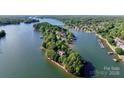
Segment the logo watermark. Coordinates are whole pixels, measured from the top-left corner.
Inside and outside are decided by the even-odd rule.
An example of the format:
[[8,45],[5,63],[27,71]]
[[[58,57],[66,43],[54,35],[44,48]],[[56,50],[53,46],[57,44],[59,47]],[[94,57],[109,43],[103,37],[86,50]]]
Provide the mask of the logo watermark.
[[103,70],[96,70],[95,73],[96,75],[106,77],[108,77],[111,76],[109,77],[114,76],[119,76],[120,74],[120,67],[114,66],[105,66],[104,65]]

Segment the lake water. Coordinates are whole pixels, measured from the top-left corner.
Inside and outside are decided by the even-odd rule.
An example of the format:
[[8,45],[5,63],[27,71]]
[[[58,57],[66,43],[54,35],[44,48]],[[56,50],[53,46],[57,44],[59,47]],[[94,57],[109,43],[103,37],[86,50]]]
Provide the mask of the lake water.
[[[4,29],[6,32],[7,33],[5,38],[0,40],[0,77],[49,77],[69,77],[72,75],[69,75],[56,66],[49,62],[48,61],[45,56],[43,51],[40,50],[40,48],[42,41],[40,38],[40,33],[33,30],[33,24],[26,24],[22,23],[19,25],[15,25],[1,26],[0,29]],[[49,20],[43,19],[41,20],[44,21],[48,21],[52,23],[53,22],[54,24],[56,21],[58,25],[59,23],[59,21],[48,19]],[[60,23],[61,25],[61,22]]]
[[87,68],[86,72],[90,71],[89,72],[89,74],[94,72],[94,76],[92,77],[114,77],[112,78],[117,77],[124,77],[124,62],[115,62],[111,59],[113,59],[112,56],[107,54],[108,51],[105,47],[104,49],[100,47],[100,46],[97,39],[98,39],[94,33],[90,33],[82,32],[73,31],[73,33],[77,36],[77,40],[78,41],[74,42],[74,46],[75,50],[79,52],[82,57],[86,60],[89,61],[90,65]]
[[[74,77],[71,75],[66,73],[55,65],[48,61],[44,54],[44,52],[40,50],[41,42],[42,44],[42,39],[40,39],[40,35],[42,35],[38,32],[34,31],[33,26],[33,24],[26,24],[22,23],[19,25],[13,25],[1,26],[0,29],[4,29],[5,30],[7,34],[6,37],[0,40],[0,77],[47,77],[47,78],[54,77]],[[87,66],[86,72],[90,73],[94,73],[94,76],[92,77],[124,77],[124,63],[117,63],[112,61],[112,57],[107,54],[107,50],[105,49],[101,49],[97,41],[95,34],[81,32],[77,32],[73,31],[73,32],[77,37],[77,41],[74,42],[74,49],[79,52],[81,56],[85,59],[89,61],[90,65]],[[43,19],[40,19],[41,22],[48,22],[55,25],[64,25],[63,23],[58,20],[47,18]]]

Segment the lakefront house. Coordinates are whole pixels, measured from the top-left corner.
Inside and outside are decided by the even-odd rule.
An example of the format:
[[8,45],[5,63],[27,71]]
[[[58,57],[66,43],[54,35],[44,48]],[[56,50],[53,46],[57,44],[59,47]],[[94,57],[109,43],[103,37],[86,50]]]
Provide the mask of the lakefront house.
[[123,49],[124,51],[124,42],[118,38],[115,38],[114,40],[117,46],[118,47]]
[[59,50],[58,53],[61,57],[62,56],[65,54],[65,51],[63,51]]

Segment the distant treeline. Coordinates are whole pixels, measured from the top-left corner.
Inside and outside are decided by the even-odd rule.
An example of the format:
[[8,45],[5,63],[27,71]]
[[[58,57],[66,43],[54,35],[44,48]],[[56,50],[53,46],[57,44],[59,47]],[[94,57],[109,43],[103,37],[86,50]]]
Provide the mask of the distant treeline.
[[0,33],[0,38],[5,37],[6,34],[4,30],[1,30]]
[[15,24],[20,24],[21,22],[28,23],[39,22],[39,20],[29,18],[29,16],[0,16],[0,25],[4,25]]
[[116,37],[120,38],[120,39],[124,40],[124,16],[53,16],[53,17],[63,21],[65,24],[66,25],[71,26],[69,27],[77,28],[75,27],[79,28],[80,31],[96,31],[99,35],[100,33],[103,37],[107,38],[111,43],[112,41],[112,39]]

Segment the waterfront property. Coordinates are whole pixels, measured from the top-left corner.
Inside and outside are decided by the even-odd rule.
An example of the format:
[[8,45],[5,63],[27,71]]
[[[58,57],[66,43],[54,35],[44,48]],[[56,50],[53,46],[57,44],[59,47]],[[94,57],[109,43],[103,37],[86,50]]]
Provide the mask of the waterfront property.
[[58,54],[61,56],[63,56],[65,53],[65,51],[58,50]]
[[124,51],[124,42],[118,38],[115,38],[114,40],[117,46],[118,47],[123,49]]

